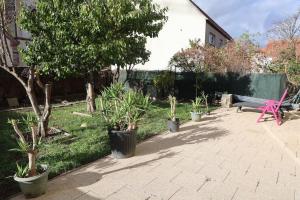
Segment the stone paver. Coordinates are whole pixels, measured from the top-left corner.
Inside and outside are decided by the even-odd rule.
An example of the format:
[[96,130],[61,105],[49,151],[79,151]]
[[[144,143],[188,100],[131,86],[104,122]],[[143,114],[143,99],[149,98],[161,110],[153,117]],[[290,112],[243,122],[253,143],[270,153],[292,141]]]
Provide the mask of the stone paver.
[[[272,121],[268,121],[256,124],[257,113],[251,112],[236,113],[234,109],[223,109],[216,110],[211,116],[205,117],[202,122],[196,123],[190,122],[183,125],[179,133],[166,133],[150,139],[137,146],[136,156],[128,159],[118,160],[108,157],[104,158],[63,176],[58,177],[49,182],[49,188],[47,194],[37,199],[42,200],[103,200],[201,200],[205,199],[220,200],[233,200],[237,199],[246,200],[258,199],[265,200],[271,199],[286,200],[295,200],[300,199],[300,137],[299,133],[300,125],[297,114],[289,114],[285,123],[279,127]],[[23,199],[22,194],[12,199],[17,200]]]

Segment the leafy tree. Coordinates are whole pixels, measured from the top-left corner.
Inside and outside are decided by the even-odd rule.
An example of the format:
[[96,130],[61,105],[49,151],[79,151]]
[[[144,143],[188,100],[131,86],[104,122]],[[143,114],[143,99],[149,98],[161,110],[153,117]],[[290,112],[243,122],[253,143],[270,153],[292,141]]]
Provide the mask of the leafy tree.
[[166,9],[162,9],[157,5],[152,3],[152,0],[86,0],[46,0],[37,2],[35,7],[24,6],[21,15],[19,22],[23,28],[32,34],[32,42],[28,43],[26,50],[23,51],[23,58],[28,65],[38,66],[38,69],[42,74],[53,75],[58,78],[64,78],[71,75],[78,74],[86,74],[88,79],[87,90],[87,110],[91,112],[95,111],[95,96],[93,82],[93,72],[115,65],[118,69],[144,62],[148,59],[150,52],[146,50],[145,45],[147,41],[147,37],[157,37],[166,19],[165,15]]
[[255,67],[254,61],[258,48],[254,41],[249,33],[245,33],[238,39],[234,41],[228,41],[223,47],[217,48],[213,46],[209,45],[202,46],[199,40],[190,40],[190,47],[183,49],[175,54],[171,59],[169,63],[170,67],[175,67],[181,71],[190,72],[195,72],[196,76],[196,96],[198,93],[198,83],[200,80],[200,72],[205,72],[224,73],[228,72],[245,73],[250,72]]
[[251,34],[248,32],[244,32],[239,38],[234,41],[231,41],[226,44],[222,49],[224,53],[224,57],[225,61],[224,65],[226,66],[226,70],[230,72],[244,73],[248,73],[253,71],[257,69],[258,67],[256,62],[255,62],[258,55],[259,50],[259,46],[257,42],[255,41],[255,37],[256,35]]
[[177,67],[183,71],[204,72],[216,72],[220,73],[231,72],[236,72],[243,73],[251,71],[253,67],[253,58],[255,57],[258,50],[258,46],[252,38],[249,33],[244,33],[241,37],[234,41],[229,41],[223,47],[217,48],[210,45],[201,46],[199,40],[194,40],[190,41],[190,47],[183,49],[175,54],[172,58],[169,64],[173,66]]
[[[15,1],[0,0],[0,68],[4,70],[18,81],[22,85],[26,92],[32,106],[34,112],[38,121],[38,125],[37,134],[43,136],[43,137],[47,135],[48,125],[49,118],[51,113],[51,105],[50,101],[51,95],[51,83],[43,83],[40,78],[40,74],[35,65],[28,65],[28,67],[20,68],[13,55],[13,48],[15,48],[21,43],[13,37],[13,32],[11,27],[14,27],[16,13],[14,9],[10,9],[13,2]],[[45,99],[44,108],[39,107],[37,98],[35,92],[35,85],[39,86],[42,90],[44,94]]]
[[196,82],[195,84],[196,96],[197,98],[198,88],[198,82],[200,78],[200,72],[205,71],[205,66],[204,49],[200,44],[200,40],[190,40],[190,47],[186,49],[183,49],[175,54],[171,59],[169,63],[170,68],[174,67],[184,72],[194,72],[196,75]]
[[198,40],[191,40],[190,43],[190,47],[183,49],[175,54],[171,59],[169,63],[169,67],[175,67],[181,70],[181,71],[188,72],[192,71],[193,72],[198,72],[203,71],[204,65],[204,48],[200,45],[200,41]]
[[156,89],[157,93],[157,95],[159,98],[163,98],[168,96],[172,91],[174,89],[175,77],[175,73],[174,73],[171,71],[162,71],[164,72],[160,72],[153,80],[153,84]]

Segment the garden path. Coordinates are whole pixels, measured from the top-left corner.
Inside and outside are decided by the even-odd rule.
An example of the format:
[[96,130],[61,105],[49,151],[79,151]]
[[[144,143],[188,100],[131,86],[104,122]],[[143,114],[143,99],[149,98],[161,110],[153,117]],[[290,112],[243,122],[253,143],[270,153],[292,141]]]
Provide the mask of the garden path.
[[[266,200],[270,199],[287,200],[293,200],[300,199],[300,161],[299,157],[300,151],[300,120],[297,114],[288,114],[286,122],[279,128],[273,120],[255,124],[258,113],[250,112],[236,113],[234,108],[227,109],[222,108],[217,110],[198,123],[190,122],[183,125],[179,133],[164,133],[142,143],[137,146],[136,156],[128,159],[118,160],[108,157],[99,160],[67,174],[57,177],[48,183],[48,193],[36,199],[43,200],[141,200],[202,200],[206,199],[219,200],[223,199],[230,200],[237,199],[246,200],[257,199]],[[12,199],[17,200],[23,199],[22,194]]]

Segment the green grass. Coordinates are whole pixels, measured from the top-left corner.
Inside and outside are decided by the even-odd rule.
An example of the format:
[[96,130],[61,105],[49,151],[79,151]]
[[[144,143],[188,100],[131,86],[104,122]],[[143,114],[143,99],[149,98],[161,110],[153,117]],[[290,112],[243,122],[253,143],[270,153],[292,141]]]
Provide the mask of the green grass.
[[[67,107],[53,109],[50,121],[50,126],[54,126],[62,129],[72,134],[71,137],[65,138],[58,136],[51,140],[45,141],[39,153],[39,157],[38,162],[50,165],[50,178],[75,168],[103,157],[110,153],[110,148],[108,142],[108,136],[100,114],[94,114],[92,118],[73,115],[72,112],[85,112],[86,105],[83,103]],[[28,113],[22,112],[2,112],[0,115],[0,170],[0,200],[17,192],[18,188],[12,177],[16,169],[16,161],[24,158],[18,153],[12,152],[8,152],[8,150],[16,147],[16,142],[14,136],[14,132],[11,127],[7,122],[9,118],[20,118]],[[153,103],[148,113],[140,123],[137,136],[138,141],[142,141],[161,132],[166,130],[166,124],[169,108],[169,103]],[[182,103],[177,105],[177,117],[180,117],[181,122],[185,122],[189,120],[190,116],[191,105],[186,103]],[[83,128],[80,126],[85,123],[87,127]]]

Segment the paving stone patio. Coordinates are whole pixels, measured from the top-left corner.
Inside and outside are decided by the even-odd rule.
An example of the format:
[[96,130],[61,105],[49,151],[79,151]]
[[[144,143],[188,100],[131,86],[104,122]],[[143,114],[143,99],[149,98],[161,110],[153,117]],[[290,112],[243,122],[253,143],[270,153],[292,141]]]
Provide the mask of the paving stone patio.
[[[292,113],[287,115],[285,123],[279,127],[272,120],[256,124],[258,113],[250,112],[236,113],[234,108],[228,109],[223,108],[216,111],[210,116],[205,117],[202,122],[196,123],[190,122],[183,125],[178,133],[166,133],[150,139],[137,146],[136,156],[128,159],[118,160],[108,157],[99,160],[65,175],[56,178],[49,182],[47,194],[41,196],[38,200],[125,200],[224,200],[231,200],[235,199],[246,200],[258,199],[265,200],[293,200],[300,199],[300,115]],[[23,199],[22,194],[12,199],[17,200]]]

